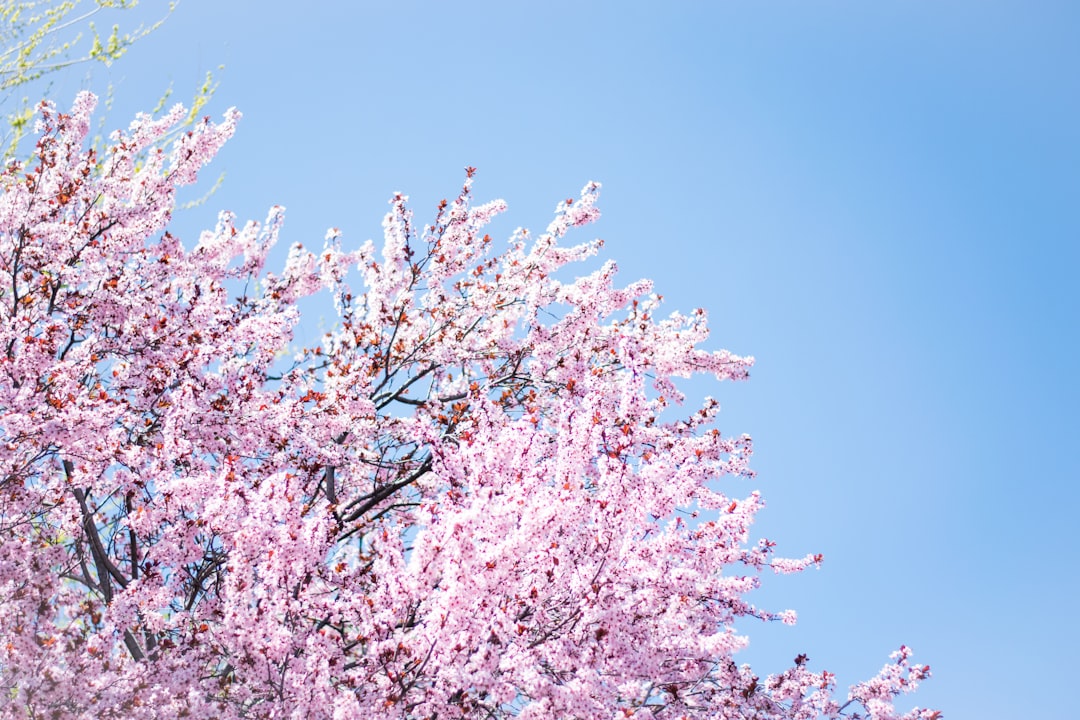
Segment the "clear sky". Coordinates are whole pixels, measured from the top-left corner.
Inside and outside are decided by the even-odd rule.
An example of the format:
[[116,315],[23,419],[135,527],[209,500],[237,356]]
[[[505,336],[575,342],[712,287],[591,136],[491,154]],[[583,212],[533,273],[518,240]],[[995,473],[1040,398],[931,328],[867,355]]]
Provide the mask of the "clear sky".
[[[758,528],[790,555],[824,552],[823,569],[767,583],[760,604],[801,613],[798,627],[746,625],[753,647],[744,655],[761,672],[781,670],[801,651],[847,684],[875,673],[891,650],[906,642],[935,674],[911,703],[940,708],[947,718],[1075,717],[1075,654],[1080,646],[1080,546],[1075,529],[1080,500],[1078,347],[1080,340],[1080,5],[1036,0],[821,2],[308,2],[185,0],[164,27],[109,70],[97,68],[89,85],[115,84],[114,126],[151,107],[170,81],[179,100],[190,96],[206,71],[225,64],[211,114],[236,104],[246,116],[215,167],[228,177],[206,206],[183,214],[177,224],[190,244],[223,207],[260,221],[273,203],[289,209],[278,259],[293,240],[318,246],[327,227],[340,226],[348,243],[377,238],[391,192],[407,192],[421,222],[460,187],[466,164],[479,167],[476,197],[510,202],[505,228],[546,226],[555,205],[593,179],[603,183],[602,220],[576,237],[602,236],[625,281],[651,276],[671,309],[707,308],[714,328],[712,345],[759,359],[749,384],[720,386],[698,381],[690,392],[720,397],[724,432],[755,436],[757,485],[769,503]],[[64,105],[78,83],[59,82],[52,91]]]

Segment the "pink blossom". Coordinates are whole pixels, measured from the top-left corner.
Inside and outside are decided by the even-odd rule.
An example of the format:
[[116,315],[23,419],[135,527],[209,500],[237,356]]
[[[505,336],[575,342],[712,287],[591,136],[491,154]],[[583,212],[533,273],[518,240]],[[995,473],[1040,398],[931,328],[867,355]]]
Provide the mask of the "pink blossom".
[[[42,104],[35,156],[0,174],[0,427],[0,544],[0,717],[105,718],[433,718],[814,718],[818,717],[937,718],[930,710],[895,715],[892,702],[929,675],[928,667],[909,664],[907,647],[840,704],[831,673],[810,671],[805,655],[780,674],[760,676],[733,658],[748,643],[733,627],[744,616],[794,623],[795,613],[762,611],[747,600],[763,567],[795,573],[822,560],[775,558],[773,542],[750,537],[762,497],[748,488],[752,439],[719,432],[717,400],[673,412],[684,399],[676,380],[704,372],[720,380],[744,380],[754,358],[701,348],[709,334],[704,311],[660,317],[660,299],[646,280],[621,287],[614,262],[568,282],[559,270],[597,254],[601,243],[560,244],[569,230],[597,219],[598,183],[562,203],[544,235],[518,231],[502,251],[483,229],[505,204],[472,205],[472,168],[459,197],[440,206],[432,225],[416,226],[403,194],[392,198],[380,254],[370,243],[350,250],[335,229],[316,253],[294,244],[280,273],[264,272],[267,255],[281,232],[284,209],[274,206],[264,223],[238,224],[230,212],[188,247],[167,231],[177,186],[193,182],[234,130],[239,114],[202,122],[163,151],[159,144],[186,114],[179,106],[158,121],[141,115],[99,155],[84,147],[94,98],[80,94],[70,114]],[[298,300],[319,293],[332,295],[339,322],[317,346],[293,348]]]

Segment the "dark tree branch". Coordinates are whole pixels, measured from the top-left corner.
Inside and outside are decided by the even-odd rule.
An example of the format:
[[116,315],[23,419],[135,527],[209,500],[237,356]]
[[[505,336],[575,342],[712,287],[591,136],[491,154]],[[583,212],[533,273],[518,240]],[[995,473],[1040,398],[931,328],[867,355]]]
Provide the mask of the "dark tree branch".
[[430,454],[415,471],[400,481],[389,483],[369,494],[350,503],[345,509],[347,511],[356,507],[343,521],[347,523],[355,521],[399,490],[411,484],[431,470],[434,463]]
[[[102,543],[92,514],[89,509],[85,491],[80,488],[75,488],[74,493],[83,517],[83,527],[90,545],[91,553],[94,559],[99,581],[107,602],[111,601],[112,591],[109,578],[114,578],[121,588],[127,588],[128,580],[110,560]],[[63,464],[68,480],[73,480],[74,469],[73,462],[64,459]]]

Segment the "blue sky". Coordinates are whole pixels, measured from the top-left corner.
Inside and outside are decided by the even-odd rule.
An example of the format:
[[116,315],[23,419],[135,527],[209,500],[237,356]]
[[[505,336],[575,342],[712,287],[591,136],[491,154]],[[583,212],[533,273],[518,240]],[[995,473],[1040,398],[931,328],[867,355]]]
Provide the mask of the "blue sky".
[[[754,435],[759,486],[769,504],[758,528],[790,555],[824,552],[823,569],[766,583],[761,604],[800,611],[798,627],[747,625],[753,644],[744,657],[763,672],[782,669],[800,651],[847,683],[870,676],[902,642],[935,672],[912,702],[942,709],[947,717],[1067,717],[1079,631],[1076,533],[1080,384],[1077,380],[1080,164],[1080,8],[1068,2],[789,2],[305,3],[184,0],[165,26],[110,69],[95,68],[87,86],[115,85],[114,126],[151,107],[169,82],[184,100],[217,65],[225,65],[211,114],[236,104],[246,116],[215,167],[228,177],[206,206],[183,214],[177,224],[191,243],[222,207],[261,221],[272,203],[288,207],[282,249],[295,240],[318,246],[329,225],[343,229],[347,243],[378,237],[387,199],[397,189],[410,195],[420,220],[461,185],[465,165],[478,166],[477,198],[506,198],[511,210],[503,229],[546,226],[555,203],[600,180],[603,219],[577,238],[603,237],[626,282],[651,276],[671,309],[707,308],[714,328],[712,346],[758,357],[751,382],[739,385],[693,384],[691,392],[720,397],[722,430]],[[69,101],[78,73],[53,86],[61,105]]]

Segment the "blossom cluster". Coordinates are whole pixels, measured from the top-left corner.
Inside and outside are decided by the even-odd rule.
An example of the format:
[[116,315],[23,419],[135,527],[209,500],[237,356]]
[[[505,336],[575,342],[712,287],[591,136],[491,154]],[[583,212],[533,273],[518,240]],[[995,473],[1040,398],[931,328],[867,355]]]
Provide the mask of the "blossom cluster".
[[[185,115],[179,106],[158,120],[142,115],[100,154],[84,148],[94,97],[81,94],[68,114],[42,104],[36,152],[27,163],[10,163],[0,181],[0,718],[813,718],[936,719],[930,711],[895,712],[891,701],[930,674],[903,649],[879,675],[837,700],[833,675],[809,669],[805,655],[783,672],[761,678],[733,659],[747,641],[733,627],[741,616],[794,622],[794,613],[759,609],[747,599],[763,569],[796,573],[822,558],[777,559],[771,541],[751,541],[750,528],[763,500],[736,481],[750,476],[751,438],[724,436],[716,427],[717,401],[687,411],[675,381],[703,372],[723,381],[745,379],[754,359],[701,348],[709,336],[705,313],[660,315],[661,300],[646,281],[618,287],[613,262],[568,282],[563,268],[596,255],[601,243],[564,244],[567,233],[597,218],[598,183],[560,204],[546,233],[516,232],[504,248],[483,231],[504,203],[472,203],[473,168],[456,199],[442,202],[432,224],[417,226],[403,194],[392,198],[381,245],[345,249],[336,230],[315,253],[296,243],[279,273],[263,269],[281,228],[281,207],[264,222],[239,226],[227,212],[189,248],[167,230],[178,187],[193,182],[232,132],[239,114],[201,123],[166,147],[162,141]],[[294,350],[299,300],[320,293],[332,296],[339,321],[318,345]]]

